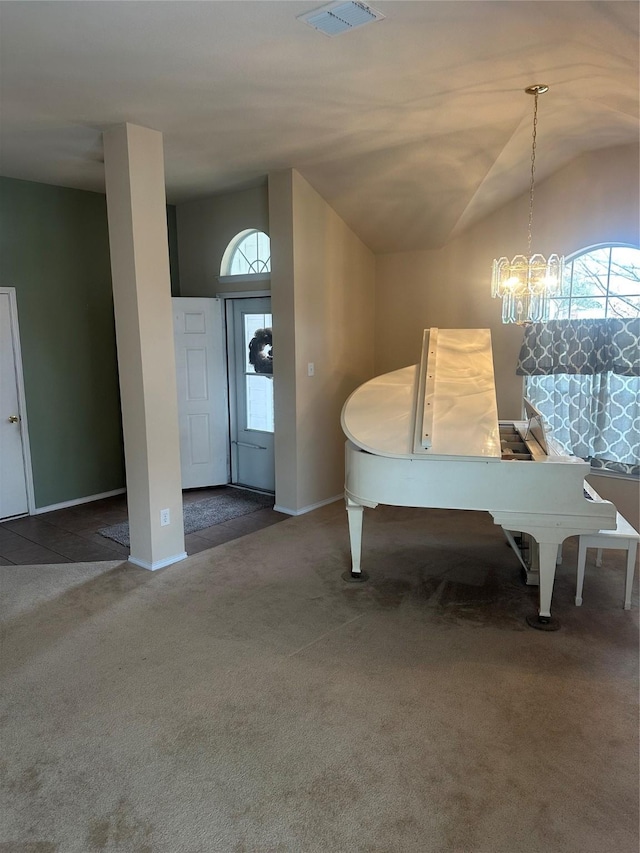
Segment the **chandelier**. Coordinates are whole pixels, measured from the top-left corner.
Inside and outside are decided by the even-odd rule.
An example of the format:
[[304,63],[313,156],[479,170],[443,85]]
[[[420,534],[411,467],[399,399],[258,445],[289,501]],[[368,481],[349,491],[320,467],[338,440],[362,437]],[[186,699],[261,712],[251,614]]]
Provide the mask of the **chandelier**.
[[540,254],[531,254],[537,123],[538,97],[548,91],[548,85],[532,85],[523,91],[535,97],[533,123],[529,200],[528,235],[528,244],[527,255],[516,255],[512,260],[502,257],[493,261],[491,292],[493,298],[502,298],[502,323],[525,324],[531,322],[545,322],[549,317],[549,298],[561,292],[564,258],[552,253],[547,260]]

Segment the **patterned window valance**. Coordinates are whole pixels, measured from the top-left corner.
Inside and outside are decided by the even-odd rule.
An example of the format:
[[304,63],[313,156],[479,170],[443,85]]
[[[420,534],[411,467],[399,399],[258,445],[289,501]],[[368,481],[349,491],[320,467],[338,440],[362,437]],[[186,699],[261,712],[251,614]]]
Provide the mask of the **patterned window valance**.
[[574,375],[595,375],[609,372],[624,376],[640,376],[640,318],[625,319],[610,318],[604,319],[556,320],[526,326],[517,368],[517,374],[530,376],[563,374]]

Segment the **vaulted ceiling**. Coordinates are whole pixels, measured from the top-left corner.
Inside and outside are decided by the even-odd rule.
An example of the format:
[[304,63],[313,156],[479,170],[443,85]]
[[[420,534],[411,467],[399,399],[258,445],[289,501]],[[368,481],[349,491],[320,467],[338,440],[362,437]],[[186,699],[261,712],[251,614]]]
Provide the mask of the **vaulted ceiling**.
[[101,132],[125,120],[163,132],[168,202],[178,203],[260,183],[270,171],[295,167],[376,253],[438,247],[470,224],[529,188],[533,100],[523,89],[539,82],[551,87],[540,99],[535,179],[540,180],[585,151],[638,142],[639,66],[638,3],[522,0],[382,0],[370,3],[385,18],[331,39],[296,18],[324,3],[262,0],[163,0],[159,2],[2,2],[0,3],[1,174],[12,177],[96,191],[104,191]]

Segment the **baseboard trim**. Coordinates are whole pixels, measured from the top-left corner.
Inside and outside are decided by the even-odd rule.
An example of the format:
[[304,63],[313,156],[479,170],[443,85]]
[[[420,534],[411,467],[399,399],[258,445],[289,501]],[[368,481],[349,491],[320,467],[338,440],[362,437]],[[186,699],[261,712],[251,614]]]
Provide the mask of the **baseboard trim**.
[[305,514],[321,507],[335,502],[340,500],[344,500],[344,494],[338,495],[308,506],[295,510],[276,504],[273,509],[276,511],[292,516],[299,516]]
[[129,556],[128,561],[129,562],[137,566],[147,570],[154,571],[168,566],[187,558],[187,552],[181,552],[183,553],[162,560],[151,563]]
[[80,498],[43,507],[38,507],[34,509],[33,515],[42,514],[87,503],[98,500],[126,493],[126,488],[121,488],[106,492]]

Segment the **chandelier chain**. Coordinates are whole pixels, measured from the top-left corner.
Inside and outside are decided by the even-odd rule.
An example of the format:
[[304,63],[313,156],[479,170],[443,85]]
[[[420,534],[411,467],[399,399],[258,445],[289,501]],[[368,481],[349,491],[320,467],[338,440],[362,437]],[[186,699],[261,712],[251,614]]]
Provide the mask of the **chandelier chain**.
[[534,192],[535,170],[536,140],[538,118],[537,120],[538,102],[538,92],[536,91],[534,95],[534,109],[533,124],[532,143],[531,166],[530,181],[529,204],[528,229],[528,257],[531,257],[532,229]]

